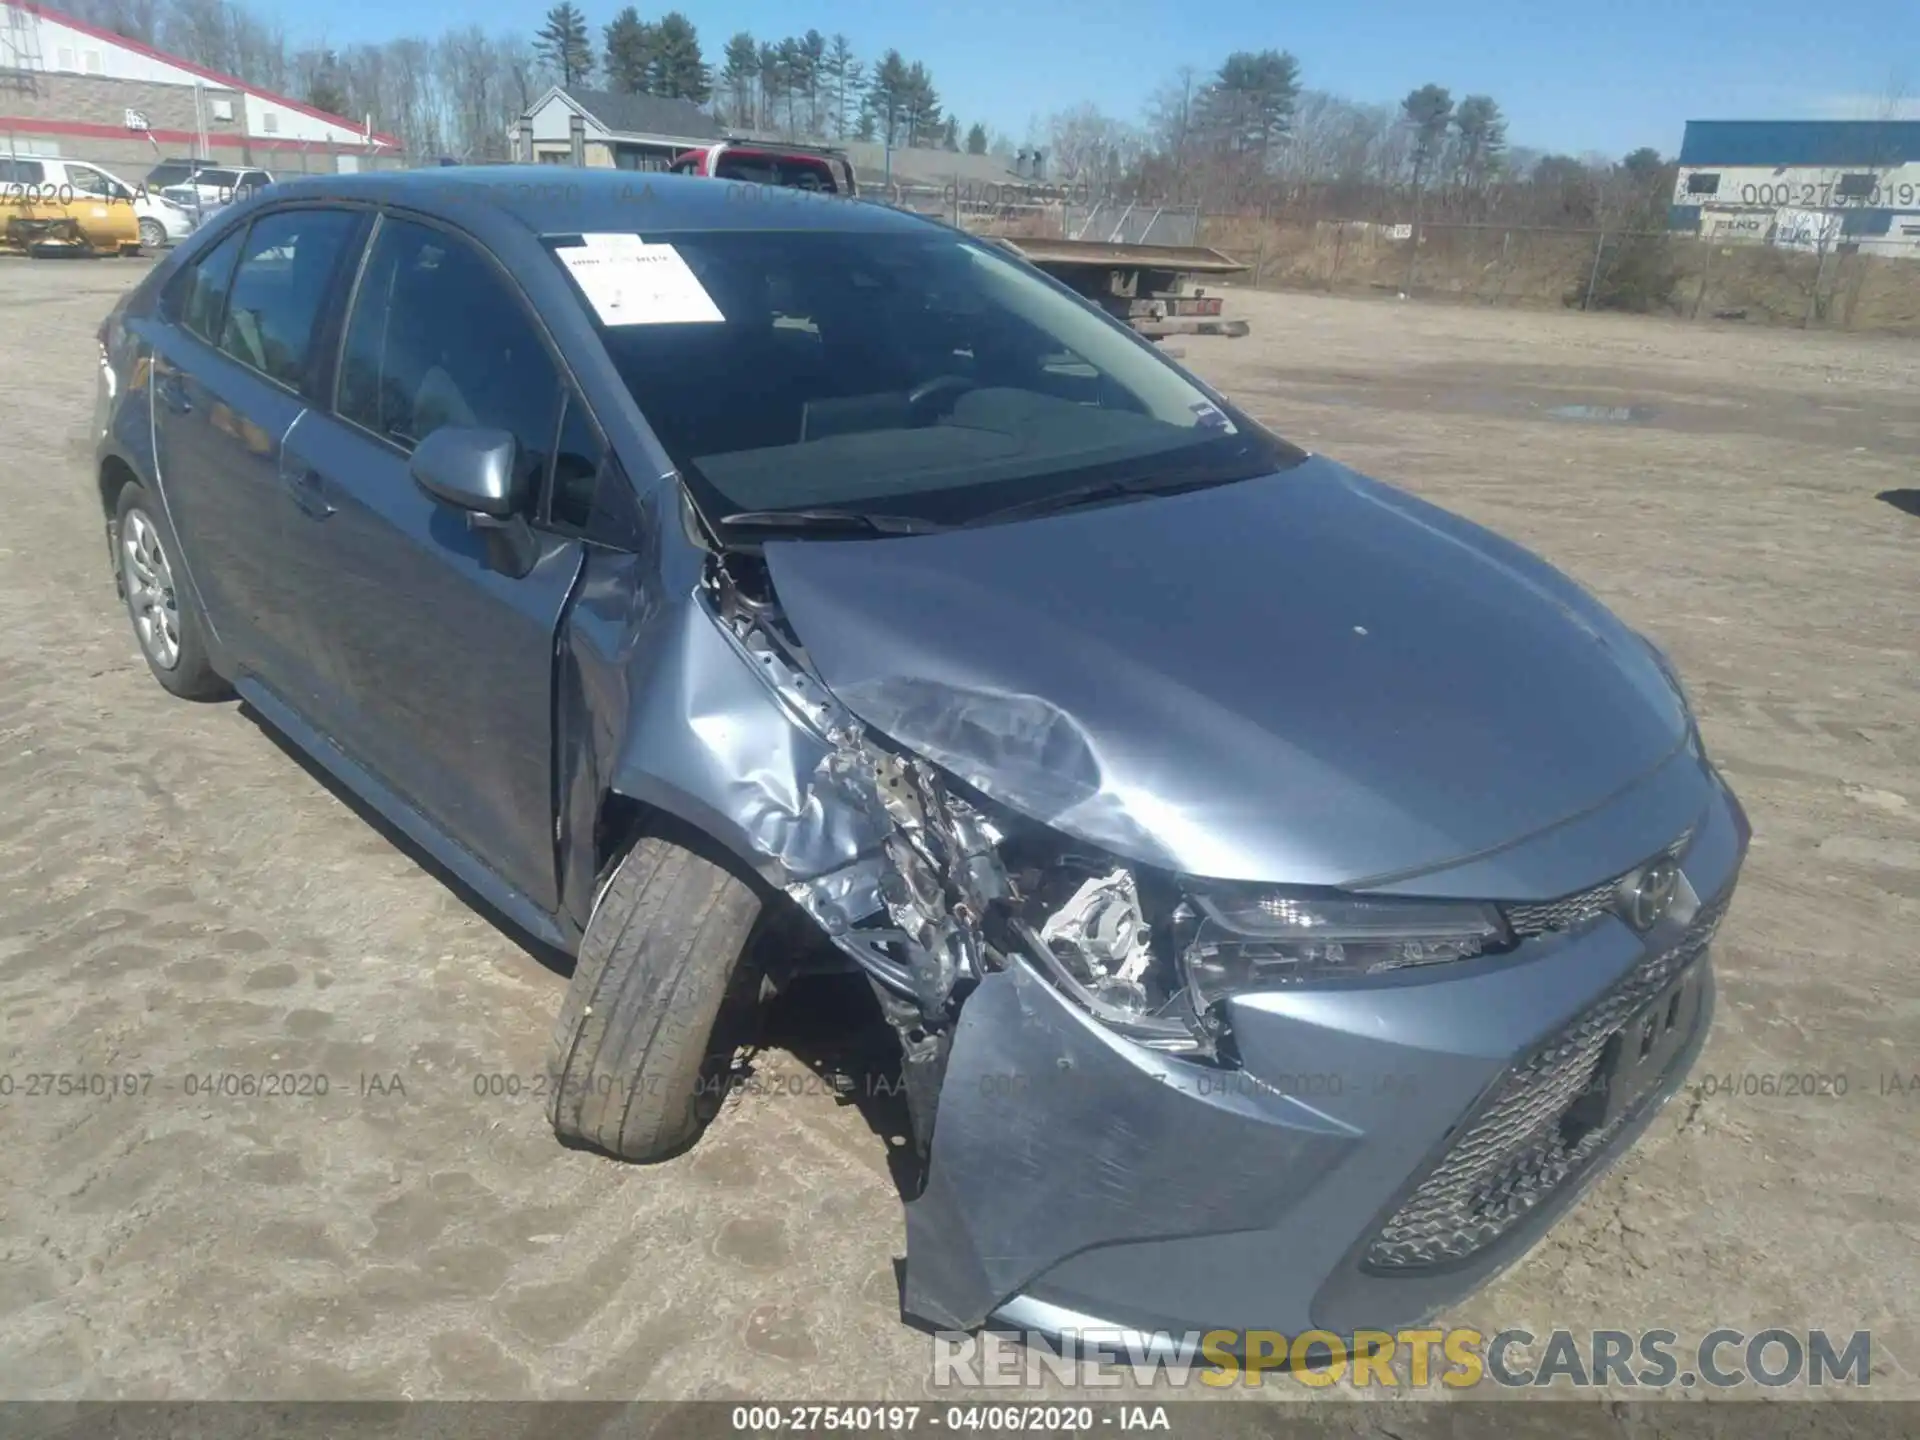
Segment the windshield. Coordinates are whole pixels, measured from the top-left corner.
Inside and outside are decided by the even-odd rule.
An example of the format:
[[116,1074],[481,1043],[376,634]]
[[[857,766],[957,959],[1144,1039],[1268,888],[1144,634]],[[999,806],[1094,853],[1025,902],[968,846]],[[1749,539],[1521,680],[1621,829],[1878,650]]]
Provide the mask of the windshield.
[[182,184],[192,176],[195,167],[187,162],[162,162],[154,167],[149,173],[144,182],[149,189],[159,189]]
[[947,233],[725,230],[555,239],[549,243],[586,298],[611,357],[653,429],[710,517],[754,511],[832,508],[960,523],[1092,483],[1150,482],[1155,488],[1247,478],[1297,463],[1302,454],[1222,408],[1144,344],[989,245]]

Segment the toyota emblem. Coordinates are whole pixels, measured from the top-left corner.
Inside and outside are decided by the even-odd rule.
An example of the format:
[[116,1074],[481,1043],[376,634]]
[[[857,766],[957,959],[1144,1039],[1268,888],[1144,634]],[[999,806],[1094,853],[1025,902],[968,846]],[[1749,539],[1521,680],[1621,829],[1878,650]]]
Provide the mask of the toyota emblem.
[[1637,932],[1649,931],[1668,911],[1676,894],[1680,878],[1678,866],[1671,859],[1663,859],[1634,871],[1621,882],[1619,900],[1621,914]]

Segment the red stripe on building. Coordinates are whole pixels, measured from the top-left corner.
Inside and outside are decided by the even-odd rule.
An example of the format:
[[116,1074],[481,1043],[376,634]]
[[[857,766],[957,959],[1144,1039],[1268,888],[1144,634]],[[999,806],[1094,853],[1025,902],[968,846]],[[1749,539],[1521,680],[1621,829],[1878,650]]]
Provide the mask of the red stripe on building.
[[[49,135],[68,135],[102,139],[136,140],[149,135],[159,143],[193,146],[200,140],[192,131],[157,128],[142,131],[130,131],[124,127],[92,122],[62,121],[23,117],[0,116],[0,131],[22,136]],[[206,138],[213,148],[262,150],[276,152],[335,154],[366,154],[369,150],[365,144],[339,141],[303,141],[287,137],[246,136],[229,133],[211,133]],[[397,141],[388,144],[397,148]]]
[[[73,17],[50,6],[35,4],[28,1],[21,7],[31,14],[37,14],[76,31],[111,43],[121,48],[187,71],[202,78],[341,127],[357,131],[364,127],[348,119],[250,84],[240,79],[191,62],[110,30]],[[377,132],[372,136],[391,148],[399,145],[396,137]]]

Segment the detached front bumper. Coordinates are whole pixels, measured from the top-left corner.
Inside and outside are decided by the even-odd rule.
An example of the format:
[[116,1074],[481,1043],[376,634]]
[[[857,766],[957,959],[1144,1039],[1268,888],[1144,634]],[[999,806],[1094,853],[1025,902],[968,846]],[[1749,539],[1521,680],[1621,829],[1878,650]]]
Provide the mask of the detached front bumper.
[[[1610,915],[1574,933],[1533,940],[1508,955],[1399,976],[1368,987],[1265,992],[1234,1001],[1230,1018],[1243,1069],[1215,1070],[1142,1048],[1104,1029],[1023,964],[983,981],[963,1009],[940,1097],[927,1190],[908,1206],[907,1313],[939,1328],[972,1329],[989,1320],[1055,1335],[1069,1331],[1396,1330],[1458,1300],[1519,1258],[1633,1142],[1684,1079],[1711,1025],[1712,987],[1706,951],[1733,890],[1750,835],[1745,813],[1715,775],[1709,805],[1681,862],[1690,903],[1642,937]],[[1670,1055],[1624,1110],[1598,1118],[1583,1104],[1610,1036],[1645,1015],[1683,976],[1695,976]]]

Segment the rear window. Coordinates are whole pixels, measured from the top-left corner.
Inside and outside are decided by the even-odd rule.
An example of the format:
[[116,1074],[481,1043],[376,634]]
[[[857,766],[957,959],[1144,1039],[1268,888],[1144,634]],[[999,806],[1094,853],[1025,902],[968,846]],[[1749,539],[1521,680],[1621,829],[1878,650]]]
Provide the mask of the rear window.
[[776,183],[776,166],[772,157],[752,152],[745,153],[726,151],[722,153],[715,172],[718,178],[770,185]]
[[850,188],[836,178],[836,169],[823,157],[772,154],[752,151],[723,151],[717,167],[717,178],[760,184],[829,192],[844,191]]

